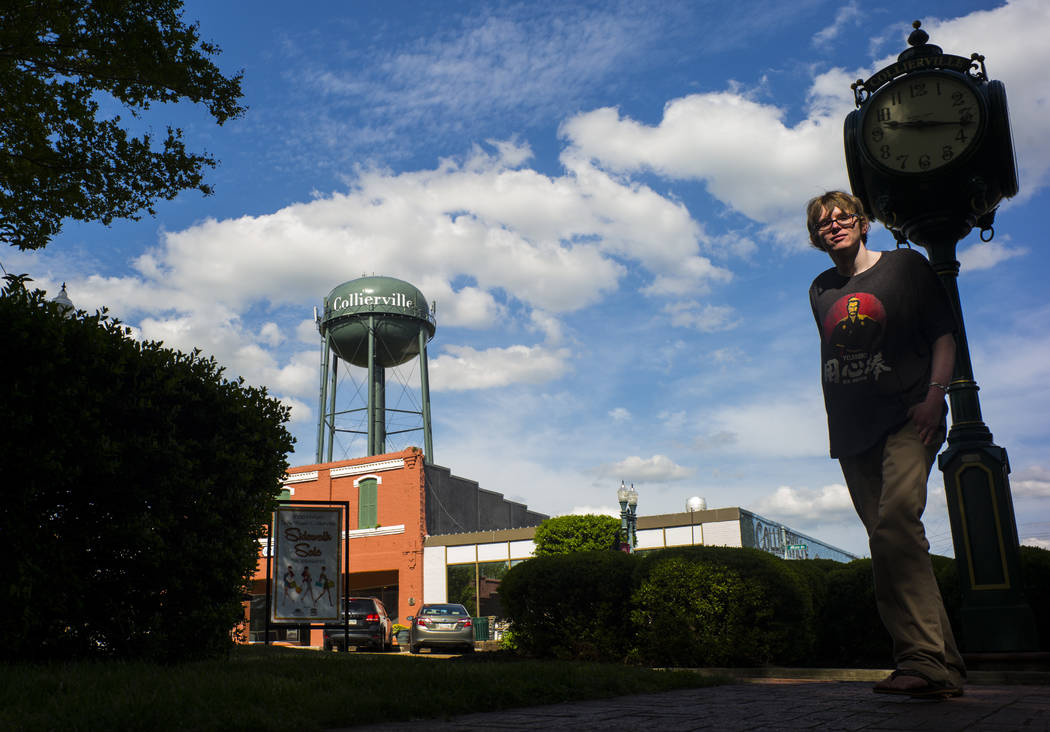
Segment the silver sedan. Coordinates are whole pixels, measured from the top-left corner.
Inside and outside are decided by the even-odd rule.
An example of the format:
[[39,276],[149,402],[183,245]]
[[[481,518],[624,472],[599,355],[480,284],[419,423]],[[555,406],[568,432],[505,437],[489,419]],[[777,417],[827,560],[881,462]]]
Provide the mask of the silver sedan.
[[410,619],[410,651],[415,654],[424,646],[431,648],[459,648],[466,652],[474,652],[474,629],[472,619],[465,607],[460,604],[425,604],[420,609],[419,614]]

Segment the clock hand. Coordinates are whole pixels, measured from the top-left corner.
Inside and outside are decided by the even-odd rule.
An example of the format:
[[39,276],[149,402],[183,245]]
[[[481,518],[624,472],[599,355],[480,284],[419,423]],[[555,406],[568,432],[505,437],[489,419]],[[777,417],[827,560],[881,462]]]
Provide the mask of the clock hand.
[[968,118],[955,121],[923,120],[914,120],[902,122],[896,121],[885,121],[881,124],[889,129],[908,128],[920,128],[944,126],[965,126],[973,123],[973,120]]

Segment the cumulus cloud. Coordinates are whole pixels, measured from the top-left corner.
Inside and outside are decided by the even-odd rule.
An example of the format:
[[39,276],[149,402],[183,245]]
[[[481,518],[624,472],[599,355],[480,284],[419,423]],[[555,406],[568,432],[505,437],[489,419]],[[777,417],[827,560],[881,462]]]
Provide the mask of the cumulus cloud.
[[729,306],[719,306],[708,304],[702,305],[694,301],[682,301],[670,303],[663,308],[670,316],[671,324],[675,326],[691,328],[708,333],[729,330],[735,328],[739,321],[734,318],[734,309]]
[[558,378],[568,369],[569,349],[552,349],[541,346],[516,345],[505,348],[492,348],[480,350],[467,346],[445,346],[443,354],[429,361],[431,388],[435,391],[453,391],[499,387],[515,383],[538,383]]
[[[604,108],[576,115],[562,124],[561,134],[568,140],[571,154],[594,161],[605,169],[627,172],[645,169],[669,178],[702,180],[711,194],[728,207],[753,220],[781,230],[798,229],[799,210],[805,198],[841,184],[845,174],[842,157],[829,155],[826,150],[841,147],[841,114],[834,116],[826,109],[792,126],[784,123],[784,110],[755,101],[736,90],[692,95],[667,102],[660,124],[649,126],[625,117],[615,108]],[[757,180],[754,171],[763,170]]]
[[1010,488],[1014,496],[1021,496],[1043,498],[1050,498],[1050,468],[1042,466],[1031,466],[1010,476]]
[[661,483],[681,480],[691,476],[694,470],[678,465],[667,456],[658,453],[648,458],[644,458],[637,456],[631,456],[615,463],[599,466],[595,470],[599,477],[616,478],[629,482],[642,483]]
[[[475,148],[462,160],[445,159],[433,169],[397,173],[375,169],[359,171],[349,191],[291,205],[270,214],[223,220],[208,219],[180,231],[162,231],[160,244],[136,258],[133,273],[123,277],[91,276],[78,284],[79,303],[104,303],[140,328],[143,335],[183,349],[199,347],[254,383],[268,383],[292,397],[307,398],[315,387],[314,365],[307,367],[290,343],[318,342],[311,320],[251,324],[242,319],[254,307],[302,309],[304,316],[339,282],[375,272],[415,283],[436,304],[440,326],[485,330],[517,318],[525,330],[541,334],[543,344],[481,350],[451,345],[432,364],[435,390],[485,388],[555,379],[568,368],[571,352],[559,346],[565,338],[561,315],[594,304],[618,288],[630,265],[648,276],[647,294],[658,298],[686,290],[701,291],[729,279],[729,272],[699,254],[703,231],[682,204],[641,185],[618,178],[580,159],[569,158],[563,175],[552,177],[521,166],[532,154],[527,146],[511,140]],[[717,309],[692,316],[692,328],[719,327]]]
[[694,446],[701,450],[735,454],[748,454],[757,458],[786,457],[818,457],[827,455],[827,427],[825,413],[819,389],[802,389],[792,398],[777,394],[760,401],[722,406],[709,412],[701,413],[695,420]]
[[1027,249],[1018,247],[1009,247],[1006,243],[999,241],[973,243],[972,245],[958,252],[958,259],[960,263],[960,274],[992,268],[1006,260],[1027,254]]
[[823,28],[814,35],[811,42],[813,46],[822,47],[838,37],[845,31],[860,24],[864,16],[857,3],[852,1],[837,9],[833,19]]
[[842,484],[831,484],[818,489],[796,488],[781,486],[772,494],[759,499],[755,506],[757,511],[763,514],[780,519],[796,519],[801,518],[811,522],[841,518],[853,515],[854,509],[846,486]]
[[[841,148],[842,120],[854,107],[850,84],[896,60],[897,49],[869,67],[860,69],[831,68],[815,76],[807,96],[807,116],[794,123],[785,122],[785,109],[759,100],[732,82],[724,90],[686,96],[667,102],[660,122],[651,125],[632,120],[613,106],[582,112],[565,121],[559,130],[569,145],[565,155],[590,160],[603,169],[622,172],[649,171],[668,178],[703,181],[708,191],[728,208],[764,225],[778,240],[804,246],[799,231],[799,211],[808,198],[830,188],[842,187],[847,179],[842,156],[827,153]],[[1050,5],[1040,0],[1015,0],[993,10],[976,12],[950,21],[931,21],[926,27],[933,41],[951,53],[967,56],[976,49],[987,56],[990,74],[1016,92],[1009,97],[1017,158],[1024,162],[1020,174],[1023,198],[1045,183],[1050,169],[1050,148],[1042,143],[1046,108],[1050,103],[1050,91],[1040,72],[1050,63],[1050,47],[1039,39],[1050,22]],[[840,9],[837,21],[817,35],[817,42],[829,40],[837,27],[852,22],[857,12],[852,3]],[[894,45],[903,43],[903,37],[892,39]]]
[[621,407],[616,407],[608,412],[608,416],[615,422],[624,422],[630,420],[632,415],[628,409]]

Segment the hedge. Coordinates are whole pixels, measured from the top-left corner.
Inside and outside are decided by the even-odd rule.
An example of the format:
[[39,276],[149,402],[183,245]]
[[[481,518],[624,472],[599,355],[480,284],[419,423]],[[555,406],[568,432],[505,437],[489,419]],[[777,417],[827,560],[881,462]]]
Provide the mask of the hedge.
[[98,655],[175,660],[216,655],[229,647],[258,554],[258,544],[282,481],[293,440],[284,427],[289,410],[262,390],[224,379],[216,361],[131,339],[123,326],[103,313],[66,317],[39,293],[26,293],[16,277],[0,298],[0,341],[5,345],[4,388],[0,390],[0,441],[6,452],[4,507],[0,515],[0,554],[6,561],[5,581],[0,586],[0,623],[5,630],[0,658],[26,660],[64,659]]
[[[891,639],[879,620],[874,598],[870,558],[841,563],[825,560],[786,561],[756,549],[719,547],[683,547],[629,555],[614,551],[581,553],[531,559],[510,569],[499,590],[511,621],[515,649],[529,655],[621,661],[670,666],[729,666],[782,665],[885,668],[893,665]],[[1050,614],[1044,611],[1050,601],[1050,551],[1029,547],[1020,547],[1026,595],[1035,612],[1043,650],[1050,650]],[[932,561],[952,624],[960,602],[954,559],[933,555]]]

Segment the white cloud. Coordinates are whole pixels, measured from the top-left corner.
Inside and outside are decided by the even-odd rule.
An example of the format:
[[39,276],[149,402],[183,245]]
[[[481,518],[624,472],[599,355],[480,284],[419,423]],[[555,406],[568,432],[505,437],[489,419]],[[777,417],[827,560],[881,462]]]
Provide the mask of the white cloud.
[[729,306],[716,306],[708,304],[702,305],[694,301],[672,302],[664,307],[664,311],[670,314],[672,326],[687,327],[708,333],[729,330],[735,328],[739,321],[734,318],[734,309]]
[[267,345],[271,347],[277,347],[284,339],[279,326],[274,322],[270,321],[263,324],[259,331],[258,338]]
[[960,265],[960,274],[992,268],[1001,263],[1015,257],[1027,254],[1028,250],[1024,248],[1007,246],[1004,242],[998,241],[975,243],[968,247],[959,251],[958,258]]
[[1021,540],[1020,542],[1022,545],[1031,546],[1043,549],[1050,550],[1050,539],[1043,539],[1035,537],[1029,537]]
[[810,523],[831,520],[853,516],[855,511],[846,486],[842,484],[831,484],[819,489],[794,488],[787,486],[781,486],[772,494],[759,499],[755,505],[756,510],[763,515],[782,520],[803,519]]
[[[448,13],[450,22],[424,33],[417,42],[388,46],[386,33],[373,47],[362,49],[370,62],[347,69],[314,68],[305,74],[304,86],[327,97],[329,101],[365,107],[356,126],[394,142],[403,129],[425,127],[431,137],[478,127],[478,121],[501,115],[537,122],[554,116],[626,64],[658,36],[660,17],[641,8],[559,5],[547,8],[538,3],[516,17],[513,9],[483,7],[468,14]],[[334,137],[355,139],[359,133],[333,117],[328,123]]]
[[595,506],[589,505],[582,505],[580,506],[574,506],[568,513],[568,515],[602,515],[620,518],[620,509],[618,506],[604,505]]
[[1050,469],[1042,466],[1031,466],[1010,476],[1010,483],[1011,493],[1016,496],[1044,498],[1050,498]]
[[608,412],[608,416],[615,422],[624,422],[630,420],[632,415],[628,409],[621,407],[616,407]]
[[822,457],[828,454],[826,413],[818,389],[806,386],[793,398],[785,395],[790,389],[776,392],[761,400],[747,403],[722,406],[708,413],[700,414],[694,421],[695,428],[694,446],[698,449],[736,454],[744,454],[759,458],[784,457]]
[[[622,116],[615,108],[605,108],[579,114],[563,123],[560,133],[569,141],[571,154],[596,161],[599,166],[618,171],[649,170],[669,178],[702,180],[715,198],[751,219],[783,231],[798,230],[802,202],[828,188],[840,187],[844,178],[844,163],[840,156],[827,154],[827,150],[841,148],[842,114],[834,115],[825,109],[792,126],[784,125],[784,111],[771,105],[759,103],[738,92],[728,91],[686,96],[667,103],[661,122],[651,127]],[[834,111],[849,110],[841,102]],[[752,171],[763,170],[757,178]]]
[[1046,111],[1050,103],[1050,86],[1046,82],[1044,70],[1050,63],[1050,45],[1044,42],[1045,33],[1050,24],[1050,5],[1042,0],[1009,0],[1000,6],[989,10],[976,11],[952,20],[924,22],[923,28],[930,34],[931,42],[942,47],[946,52],[968,57],[975,52],[984,54],[989,77],[1004,83],[1008,95],[1011,125],[1019,169],[1021,199],[1027,198],[1047,182],[1050,171],[1050,146],[1045,145]]
[[823,28],[814,35],[811,42],[813,46],[822,47],[838,37],[853,26],[859,25],[864,16],[856,2],[851,1],[837,10],[833,19]]
[[[207,219],[184,230],[162,232],[159,245],[135,259],[135,273],[122,277],[92,276],[77,284],[78,304],[108,303],[124,320],[135,320],[143,335],[185,350],[198,346],[253,383],[268,383],[284,395],[307,399],[315,387],[315,368],[280,350],[288,341],[279,321],[251,325],[241,320],[251,307],[301,308],[304,316],[339,282],[367,274],[387,274],[415,283],[429,300],[437,301],[440,327],[490,328],[518,317],[525,328],[543,334],[545,346],[520,345],[489,350],[450,346],[432,363],[435,390],[479,388],[550,380],[565,372],[570,352],[556,347],[566,338],[560,315],[595,303],[617,289],[629,263],[651,274],[650,296],[703,290],[729,279],[729,273],[698,254],[703,233],[684,206],[643,186],[616,178],[580,160],[568,158],[566,174],[555,178],[517,166],[531,154],[525,145],[504,141],[489,152],[476,147],[464,161],[443,160],[436,168],[397,174],[381,170],[361,171],[349,191],[285,207],[271,214],[224,220]],[[313,321],[301,318],[294,327],[296,342],[317,343]],[[710,309],[691,318],[693,328],[719,327],[719,311]]]
[[[594,161],[601,168],[618,172],[651,171],[666,178],[702,180],[711,194],[726,206],[765,226],[778,240],[802,246],[800,212],[805,200],[828,189],[844,187],[846,178],[843,155],[828,152],[842,149],[842,120],[854,107],[850,84],[894,61],[899,49],[867,68],[850,70],[835,68],[815,76],[808,95],[808,116],[791,125],[785,123],[785,109],[757,101],[731,82],[724,91],[690,95],[668,101],[661,120],[655,125],[640,124],[611,106],[578,114],[562,123],[561,133],[571,146],[563,156]],[[1011,117],[1024,198],[1045,182],[1050,168],[1050,148],[1043,143],[1046,107],[1050,106],[1050,90],[1040,70],[1050,64],[1050,46],[1040,40],[1050,23],[1050,5],[1040,0],[1015,0],[997,9],[972,13],[960,19],[926,24],[932,41],[951,53],[967,56],[977,48],[987,57],[991,76],[1005,82],[1010,95]],[[851,22],[856,10],[852,4],[840,8],[841,22]],[[833,34],[825,30],[825,40]]]
[[665,455],[656,454],[647,459],[637,456],[630,456],[618,462],[597,467],[594,471],[601,477],[618,478],[629,483],[661,483],[682,480],[692,475],[694,471],[677,464]]
[[530,346],[517,345],[504,348],[492,348],[480,350],[467,346],[450,346],[444,346],[442,355],[430,360],[429,369],[432,391],[452,391],[500,387],[515,383],[538,383],[558,378],[568,369],[569,349],[552,349],[541,346]]

